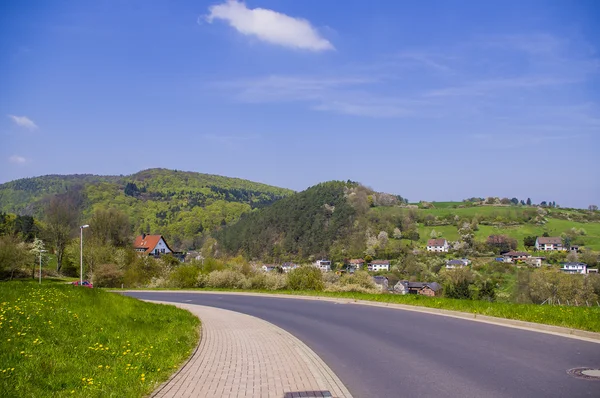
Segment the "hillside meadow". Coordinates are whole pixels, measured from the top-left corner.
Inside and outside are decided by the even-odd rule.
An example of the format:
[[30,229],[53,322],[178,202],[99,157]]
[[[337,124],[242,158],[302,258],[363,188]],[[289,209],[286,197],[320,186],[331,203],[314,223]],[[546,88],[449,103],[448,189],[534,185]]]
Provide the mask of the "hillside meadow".
[[101,290],[45,281],[42,285],[31,282],[0,282],[0,395],[11,397],[138,397],[148,394],[169,377],[191,353],[199,340],[199,320],[188,312],[171,306],[151,304]]

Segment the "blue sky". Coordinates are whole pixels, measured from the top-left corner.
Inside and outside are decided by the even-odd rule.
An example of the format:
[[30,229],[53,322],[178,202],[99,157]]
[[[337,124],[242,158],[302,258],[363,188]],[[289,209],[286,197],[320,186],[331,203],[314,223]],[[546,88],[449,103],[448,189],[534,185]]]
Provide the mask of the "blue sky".
[[130,174],[153,166],[238,177],[299,190],[329,179],[358,180],[374,189],[402,195],[412,200],[460,200],[473,196],[507,196],[579,207],[600,203],[600,27],[597,23],[600,7],[595,1],[325,1],[321,0],[177,1],[23,1],[1,2],[0,13],[0,182],[46,174]]

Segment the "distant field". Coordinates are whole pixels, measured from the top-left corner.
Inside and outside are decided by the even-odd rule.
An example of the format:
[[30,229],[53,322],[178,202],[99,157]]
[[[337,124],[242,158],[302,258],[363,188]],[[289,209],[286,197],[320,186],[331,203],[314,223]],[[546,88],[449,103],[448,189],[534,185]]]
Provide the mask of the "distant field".
[[[479,230],[475,234],[476,239],[484,241],[489,235],[496,234],[504,234],[517,239],[519,245],[519,249],[524,249],[523,240],[525,236],[541,236],[544,232],[548,232],[552,236],[557,236],[571,228],[583,228],[587,234],[582,237],[586,247],[595,250],[600,250],[600,223],[581,223],[559,219],[549,219],[547,223],[542,226],[527,224],[512,227],[500,228],[484,225],[479,225]],[[443,237],[449,240],[458,240],[458,235],[456,226],[451,225],[443,226],[421,226],[419,228],[419,233],[421,237],[420,241],[423,245],[430,237],[431,231],[441,232]],[[456,210],[464,210],[462,209],[453,209]]]

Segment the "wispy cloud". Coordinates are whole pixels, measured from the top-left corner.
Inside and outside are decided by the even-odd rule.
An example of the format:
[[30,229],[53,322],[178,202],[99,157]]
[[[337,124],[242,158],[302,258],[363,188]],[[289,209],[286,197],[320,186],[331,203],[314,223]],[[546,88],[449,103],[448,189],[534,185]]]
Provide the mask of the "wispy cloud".
[[455,86],[432,90],[423,95],[427,97],[458,96],[473,96],[482,95],[503,90],[536,88],[554,86],[574,83],[581,80],[573,78],[566,78],[551,76],[538,76],[537,75],[520,77],[473,81],[468,82],[460,86]]
[[249,36],[254,36],[266,42],[290,48],[302,49],[312,51],[323,51],[335,49],[333,45],[327,40],[322,37],[309,21],[301,18],[296,18],[268,9],[257,8],[249,9],[245,3],[234,0],[228,0],[224,3],[209,7],[209,13],[204,19],[211,24],[216,19],[224,20],[241,34]]
[[27,162],[27,159],[24,157],[16,155],[12,155],[14,156],[10,156],[8,159],[9,162],[15,164],[23,164]]
[[38,126],[34,123],[35,122],[26,116],[22,116],[8,115],[8,116],[15,124],[19,126],[30,130],[34,130],[38,128]]

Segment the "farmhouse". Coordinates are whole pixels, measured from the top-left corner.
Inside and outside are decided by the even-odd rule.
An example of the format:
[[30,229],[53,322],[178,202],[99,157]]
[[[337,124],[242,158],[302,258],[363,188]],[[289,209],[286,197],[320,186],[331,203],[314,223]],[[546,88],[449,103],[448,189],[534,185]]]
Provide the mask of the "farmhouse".
[[373,279],[374,283],[378,285],[381,289],[381,290],[386,291],[388,290],[389,282],[387,277],[383,276],[374,276]]
[[568,262],[562,264],[561,271],[571,274],[587,274],[587,264],[579,262]]
[[565,250],[562,241],[561,237],[537,237],[535,244],[535,249],[539,251],[560,251]]
[[429,239],[427,243],[427,251],[434,252],[448,252],[449,250],[449,245],[446,239]]
[[331,271],[331,261],[322,259],[323,260],[317,260],[313,265],[318,268],[323,272],[327,272]]
[[403,281],[399,281],[394,287],[394,292],[401,294],[416,294],[430,296],[436,296],[441,294],[442,287],[436,282],[410,282],[405,280]]
[[471,263],[469,259],[464,258],[462,259],[455,259],[447,261],[445,267],[447,269],[451,269],[462,268],[467,266]]
[[353,272],[362,268],[365,262],[363,259],[350,259],[348,263],[346,267],[346,268],[349,272]]
[[390,261],[388,260],[373,260],[368,266],[368,270],[371,271],[375,272],[380,271],[389,271],[390,269]]
[[173,253],[173,252],[168,245],[162,235],[149,235],[143,234],[135,238],[134,247],[135,251],[140,253],[144,253],[150,255],[158,256],[162,254]]
[[531,256],[530,254],[526,252],[516,251],[509,251],[511,252],[504,253],[503,256],[506,262],[524,261],[532,257]]

